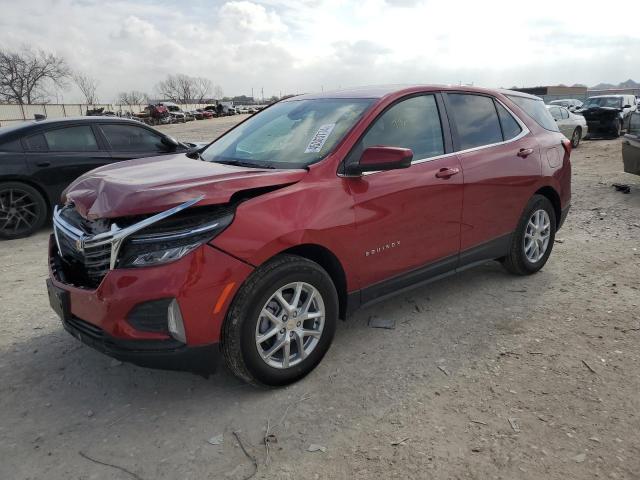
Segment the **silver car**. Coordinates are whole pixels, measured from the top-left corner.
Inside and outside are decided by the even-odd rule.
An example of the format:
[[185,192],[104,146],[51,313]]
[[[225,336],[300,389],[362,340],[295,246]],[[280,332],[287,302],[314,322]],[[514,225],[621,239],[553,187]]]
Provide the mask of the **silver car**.
[[577,148],[581,139],[587,136],[588,132],[587,122],[583,116],[572,113],[565,107],[554,105],[547,105],[547,108],[556,122],[560,131],[569,139],[571,140],[572,148]]

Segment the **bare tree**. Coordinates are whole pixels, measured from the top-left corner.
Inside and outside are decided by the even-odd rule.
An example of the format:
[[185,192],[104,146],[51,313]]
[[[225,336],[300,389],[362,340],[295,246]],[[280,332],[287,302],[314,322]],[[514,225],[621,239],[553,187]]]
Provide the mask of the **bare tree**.
[[94,78],[80,73],[76,73],[73,77],[74,81],[78,87],[84,97],[86,104],[91,105],[98,103],[98,99],[96,93],[97,87],[99,82]]
[[201,77],[193,78],[195,97],[194,95],[193,99],[198,101],[195,103],[203,103],[208,97],[211,93],[213,86],[211,80]]
[[122,92],[118,94],[117,101],[118,104],[131,106],[134,105],[138,105],[148,103],[149,99],[149,95],[139,91],[134,90],[127,92]]
[[200,77],[192,77],[183,74],[167,75],[166,80],[160,82],[156,85],[156,89],[159,95],[164,98],[181,104],[185,104],[193,102],[201,103],[211,94],[212,88],[212,82],[208,79]]
[[213,95],[214,99],[219,100],[224,96],[224,94],[223,90],[220,85],[216,85],[213,90]]
[[64,89],[66,82],[71,73],[68,66],[63,58],[41,50],[34,50],[28,47],[24,47],[19,51],[0,50],[0,100],[10,103],[29,104],[47,101],[49,94],[47,90],[48,83]]

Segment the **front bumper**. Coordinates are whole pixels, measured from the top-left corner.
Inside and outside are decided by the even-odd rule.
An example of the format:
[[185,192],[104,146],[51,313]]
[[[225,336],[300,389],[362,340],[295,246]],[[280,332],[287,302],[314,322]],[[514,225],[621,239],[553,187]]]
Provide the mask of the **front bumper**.
[[[152,267],[109,270],[96,289],[83,288],[66,283],[55,240],[49,239],[49,277],[47,284],[52,305],[63,321],[64,328],[81,341],[106,354],[118,359],[149,367],[180,370],[194,370],[204,373],[213,371],[217,357],[222,325],[231,300],[253,268],[209,245],[203,245],[178,261],[157,267]],[[155,300],[175,297],[179,305],[186,335],[186,344],[176,340],[166,332],[138,330],[126,319],[136,306]]]
[[62,320],[65,330],[82,342],[100,352],[121,361],[135,364],[143,367],[170,370],[190,371],[205,375],[214,373],[219,363],[221,354],[218,344],[190,347],[172,339],[164,340],[122,340],[110,336],[101,329],[76,317],[72,316]]

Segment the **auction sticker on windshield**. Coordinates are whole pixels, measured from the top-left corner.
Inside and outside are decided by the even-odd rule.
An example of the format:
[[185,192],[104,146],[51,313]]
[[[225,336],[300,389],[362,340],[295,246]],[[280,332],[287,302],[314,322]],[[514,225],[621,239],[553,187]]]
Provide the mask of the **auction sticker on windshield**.
[[318,153],[322,148],[330,134],[335,127],[335,123],[327,124],[320,126],[318,130],[309,143],[304,153]]

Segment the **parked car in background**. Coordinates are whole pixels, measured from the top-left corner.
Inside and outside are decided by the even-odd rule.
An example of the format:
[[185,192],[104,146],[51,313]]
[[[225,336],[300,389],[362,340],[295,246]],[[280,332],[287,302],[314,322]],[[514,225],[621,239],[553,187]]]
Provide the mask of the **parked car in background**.
[[622,152],[624,171],[631,174],[640,175],[640,112],[635,112],[631,114],[628,131],[622,142]]
[[164,106],[170,114],[173,123],[186,123],[187,119],[185,112],[181,108],[180,106],[172,102],[160,102],[158,105]]
[[208,119],[213,118],[216,116],[214,111],[202,109],[198,109],[197,111],[203,116],[203,119]]
[[582,115],[578,115],[571,112],[565,107],[553,105],[547,105],[547,108],[556,122],[560,131],[568,138],[571,140],[572,148],[577,148],[582,138],[587,136],[588,132],[588,126],[586,120]]
[[199,152],[200,162],[181,154],[103,167],[74,181],[54,215],[55,236],[49,241],[49,301],[68,331],[82,341],[114,357],[148,366],[210,372],[221,354],[234,374],[249,382],[272,385],[290,384],[313,370],[330,347],[338,318],[396,292],[498,258],[511,273],[530,275],[543,268],[552,251],[556,231],[562,226],[571,202],[570,145],[539,98],[522,93],[465,87],[395,86],[297,96],[274,104],[244,121]]
[[190,111],[183,111],[185,118],[186,121],[195,121],[196,119],[194,114]]
[[0,238],[8,239],[28,236],[44,225],[54,205],[58,203],[62,192],[70,183],[85,172],[104,165],[135,158],[188,152],[202,145],[198,144],[184,144],[138,121],[115,117],[103,117],[92,116],[28,122],[0,128]]
[[583,102],[577,99],[560,99],[549,102],[550,105],[554,105],[561,106],[567,108],[571,112],[572,112],[582,107]]
[[171,116],[168,110],[164,105],[158,104],[149,104],[139,113],[135,116],[141,121],[147,124],[152,125],[164,124],[171,123]]
[[217,117],[222,115],[222,107],[219,105],[206,105],[203,110],[208,111],[212,113],[214,117]]
[[637,110],[636,100],[634,95],[603,95],[597,96],[589,97],[581,108],[575,111],[585,118],[589,127],[590,135],[602,134],[615,137],[619,137],[623,130],[627,129],[631,113]]
[[191,115],[197,120],[202,120],[205,118],[201,110],[197,109],[195,110],[190,111]]

